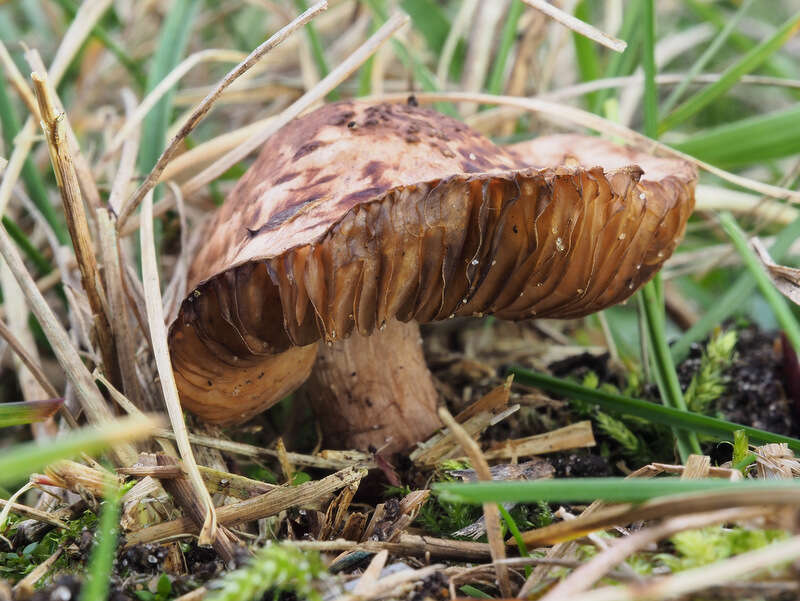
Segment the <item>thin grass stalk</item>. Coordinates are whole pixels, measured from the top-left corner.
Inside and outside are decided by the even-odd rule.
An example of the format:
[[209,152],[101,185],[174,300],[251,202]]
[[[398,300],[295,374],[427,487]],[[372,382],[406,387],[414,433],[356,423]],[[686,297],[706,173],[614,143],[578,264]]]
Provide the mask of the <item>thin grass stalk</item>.
[[[305,24],[305,28],[314,61],[321,77],[327,76],[330,70],[326,60],[324,50],[318,33],[312,21]],[[294,0],[295,5],[299,11],[305,12],[309,9],[305,0]],[[341,97],[338,91],[334,89],[325,97],[330,101],[338,101]]]
[[[414,77],[419,83],[423,90],[430,91],[436,91],[439,89],[437,78],[417,56],[414,52],[410,51],[406,45],[398,40],[392,38],[391,45],[394,53],[404,66],[407,69],[413,73]],[[388,22],[388,12],[384,0],[364,0],[369,6],[375,16],[384,24]],[[437,110],[450,116],[457,117],[457,111],[454,107],[446,103],[436,105]]]
[[176,441],[188,478],[201,505],[205,508],[206,514],[200,533],[201,544],[209,544],[215,539],[217,532],[217,516],[212,500],[204,484],[188,439],[188,432],[184,420],[169,354],[156,256],[152,209],[153,191],[151,190],[145,197],[142,208],[140,235],[143,285],[145,292],[145,301],[151,342],[165,403],[172,428],[176,436]]
[[[483,481],[491,481],[492,477],[489,466],[478,445],[472,438],[443,406],[438,412],[440,418],[450,431],[468,457],[479,479]],[[493,562],[497,562],[506,558],[505,547],[503,542],[500,524],[500,515],[498,505],[492,502],[483,503],[484,519]],[[495,563],[495,569],[497,578],[502,595],[508,599],[511,595],[511,588],[507,566],[501,563]]]
[[[577,66],[581,81],[585,82],[595,80],[600,77],[600,62],[596,45],[588,38],[573,30],[572,37],[577,62]],[[591,7],[588,0],[582,0],[576,4],[574,11],[575,17],[585,22],[591,18]],[[594,105],[598,94],[594,93],[588,93],[586,100],[589,107]]]
[[107,302],[93,247],[80,188],[67,141],[66,115],[56,109],[56,101],[45,74],[33,72],[32,79],[42,121],[41,121],[62,200],[68,228],[81,276],[82,285],[86,293],[93,316],[94,322],[93,334],[95,334],[105,368],[115,381],[118,377],[118,367],[107,309]]
[[126,117],[125,123],[114,136],[109,144],[103,158],[108,158],[114,153],[133,135],[139,135],[144,127],[140,124],[146,124],[151,115],[157,111],[159,104],[163,99],[171,96],[177,83],[195,67],[204,63],[220,62],[225,63],[238,63],[246,56],[243,52],[223,49],[204,49],[190,55],[178,64],[153,87],[138,105],[132,114]]
[[[22,163],[20,175],[31,198],[43,216],[57,233],[61,242],[69,243],[69,235],[50,201],[47,193],[47,189],[39,173],[30,158],[25,158]],[[8,88],[4,85],[0,85],[0,122],[5,143],[8,148],[16,147],[15,140],[22,128],[7,92]],[[0,185],[0,198],[4,198],[1,212],[4,212],[5,204],[10,196],[14,181],[16,177],[11,178],[6,175]],[[29,125],[29,129],[33,130],[33,125]],[[0,47],[4,48],[0,42]]]
[[[501,504],[497,504],[498,510],[506,523],[508,530],[511,534],[516,544],[521,557],[530,557],[528,550],[517,524],[507,509]],[[525,566],[525,576],[526,578],[530,577],[532,570],[531,566]]]
[[759,259],[749,245],[746,237],[733,216],[727,212],[722,212],[718,216],[721,225],[730,238],[748,270],[753,277],[760,291],[770,306],[777,320],[796,352],[800,352],[800,326],[792,313],[787,301],[776,288]]
[[110,476],[106,485],[106,490],[98,527],[95,536],[97,541],[91,552],[87,568],[87,580],[82,588],[79,601],[106,601],[110,588],[112,571],[116,555],[116,551],[119,532],[119,521],[121,493],[117,484]]
[[660,578],[652,584],[659,593],[655,597],[644,592],[652,590],[645,583],[637,583],[633,585],[605,587],[571,597],[571,601],[642,601],[646,600],[684,598],[694,592],[735,580],[746,579],[772,566],[785,565],[800,557],[800,537],[795,537],[776,543],[760,549],[740,554],[733,558],[710,565],[683,571],[671,576]]
[[280,44],[301,26],[309,22],[317,15],[327,9],[327,0],[322,0],[314,5],[251,52],[244,60],[234,67],[198,105],[158,158],[145,180],[134,193],[121,211],[118,223],[118,228],[122,227],[129,216],[136,208],[147,192],[155,186],[167,165],[179,148],[183,141],[205,117],[226,88],[258,62],[271,50]]
[[[620,37],[626,40],[628,45],[623,53],[615,53],[611,56],[603,75],[604,80],[617,77],[621,75],[629,75],[634,69],[637,63],[638,54],[641,43],[641,20],[642,2],[634,2],[625,7],[623,22],[620,31]],[[593,113],[601,114],[605,100],[609,98],[608,90],[601,90],[596,96],[592,109]]]
[[[107,424],[113,420],[113,416],[105,401],[77,351],[72,345],[70,338],[39,289],[24,264],[14,245],[4,230],[0,227],[0,252],[12,272],[28,302],[31,310],[38,321],[58,361],[75,390],[76,394],[90,421],[95,424]],[[120,444],[114,450],[118,464],[125,465],[135,462],[138,454],[132,445]]]
[[641,58],[644,77],[644,92],[643,101],[644,123],[644,132],[647,137],[654,139],[658,139],[658,120],[657,89],[655,83],[655,79],[657,71],[655,57],[656,34],[655,29],[655,9],[654,0],[641,0],[643,8],[643,49]]
[[781,27],[772,35],[767,38],[738,60],[725,71],[719,81],[708,86],[692,96],[676,108],[661,121],[658,129],[662,132],[669,131],[685,121],[710,103],[720,97],[736,84],[741,76],[754,70],[785,44],[800,28],[800,12],[797,12]]
[[[527,98],[474,93],[450,92],[420,92],[414,94],[419,102],[433,102],[442,101],[459,102],[463,101],[515,107],[532,112],[540,113],[543,117],[558,123],[569,122],[612,136],[616,136],[633,145],[652,153],[656,152],[688,161],[699,168],[735,185],[767,196],[800,202],[800,192],[764,183],[723,170],[673,148],[627,127],[586,111],[561,103],[553,102],[539,98]],[[386,94],[372,97],[371,100],[392,101],[399,102],[407,99],[408,93],[403,94]]]
[[109,210],[101,209],[96,213],[101,261],[105,276],[109,310],[114,317],[111,324],[116,353],[119,360],[120,375],[123,391],[139,408],[154,409],[154,403],[150,402],[141,385],[137,371],[136,344],[141,338],[136,335],[136,330],[132,326],[127,301],[125,295],[117,231],[113,217]]
[[[701,318],[674,343],[671,349],[673,360],[677,362],[683,359],[688,353],[692,344],[701,340],[715,327],[735,313],[741,306],[745,299],[749,298],[758,285],[749,270],[742,273],[718,301],[708,308]],[[776,261],[780,261],[785,255],[791,246],[800,236],[800,217],[780,231],[769,250],[771,255]]]
[[[149,93],[164,80],[179,62],[188,41],[188,37],[197,5],[197,0],[175,0],[170,6],[165,20],[158,36],[158,43],[147,79],[147,89]],[[148,115],[143,124],[138,164],[141,172],[147,172],[152,169],[165,146],[166,132],[169,126],[173,92],[167,92]]]
[[[80,7],[60,43],[48,72],[48,76],[53,86],[58,86],[67,68],[94,26],[111,4],[111,0],[98,0],[94,2],[84,2]],[[29,117],[15,138],[14,148],[9,163],[18,163],[21,167],[27,157],[34,140],[33,135],[35,128],[34,118]],[[15,183],[17,174],[12,179],[7,171],[0,185],[0,202],[6,202]],[[69,236],[63,226],[54,225],[53,227],[59,237],[63,237],[62,242],[69,242]]]
[[572,399],[580,400],[595,404],[606,410],[614,411],[624,415],[641,417],[653,423],[681,428],[699,434],[703,434],[733,441],[734,433],[738,430],[743,430],[751,440],[763,443],[779,442],[787,444],[792,450],[800,451],[800,440],[696,413],[681,410],[626,396],[588,388],[573,382],[538,373],[519,367],[512,367],[509,371],[515,375],[515,382],[534,387]]
[[263,129],[192,178],[181,188],[185,198],[221,175],[231,167],[258,148],[278,130],[318,102],[332,89],[347,78],[386,42],[395,32],[408,23],[408,16],[399,12],[387,21],[363,44],[314,87],[293,103]]
[[627,46],[626,42],[609,35],[581,20],[558,8],[545,0],[523,0],[527,5],[540,11],[566,27],[616,52],[622,53]]
[[90,455],[103,451],[110,447],[116,449],[131,442],[149,437],[159,426],[159,422],[151,416],[134,416],[116,419],[101,425],[85,427],[62,436],[43,445],[32,442],[19,444],[4,453],[0,461],[0,485],[12,484],[55,461],[85,454]]
[[506,18],[501,34],[500,44],[497,50],[494,62],[492,66],[486,87],[489,94],[500,94],[503,90],[503,84],[508,58],[510,55],[512,47],[516,40],[517,30],[520,18],[526,8],[522,0],[512,0]]
[[728,21],[712,42],[690,68],[685,77],[673,90],[661,106],[662,113],[667,114],[673,109],[688,87],[727,41],[730,35],[734,31],[745,14],[749,11],[755,0],[745,0],[739,7],[735,14]]
[[[146,84],[146,78],[140,66],[106,31],[101,25],[95,25],[91,30],[91,35],[106,47],[114,56],[118,61],[131,75],[139,88],[144,88]],[[75,18],[77,11],[77,7],[73,0],[56,0],[71,19]]]
[[55,398],[60,396],[58,392],[52,384],[38,363],[26,349],[22,343],[4,323],[0,320],[0,337],[4,339],[37,381],[47,396],[51,398]]
[[721,478],[687,479],[672,477],[646,479],[636,478],[605,477],[601,478],[565,478],[545,480],[525,481],[439,482],[433,484],[433,489],[441,499],[448,502],[477,504],[490,503],[577,503],[601,500],[610,503],[641,503],[657,499],[661,502],[673,501],[669,497],[676,495],[686,496],[688,504],[690,496],[701,498],[704,493],[737,494],[749,495],[750,503],[756,502],[759,494],[763,495],[761,503],[768,503],[770,491],[775,494],[775,502],[789,498],[790,502],[800,504],[798,498],[790,499],[791,493],[800,493],[800,484],[792,480],[745,480],[733,481]]

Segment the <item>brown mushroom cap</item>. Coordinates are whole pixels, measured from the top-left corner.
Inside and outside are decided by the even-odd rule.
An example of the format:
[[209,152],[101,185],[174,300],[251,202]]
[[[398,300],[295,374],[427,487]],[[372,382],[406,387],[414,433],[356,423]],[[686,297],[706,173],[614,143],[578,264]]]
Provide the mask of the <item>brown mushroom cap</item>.
[[[452,118],[417,106],[344,102],[328,105],[287,125],[269,141],[255,163],[238,183],[210,225],[208,241],[190,268],[190,293],[170,329],[170,345],[181,398],[188,409],[204,414],[209,406],[230,408],[221,419],[217,409],[209,419],[220,422],[238,421],[237,406],[268,398],[276,401],[308,376],[319,339],[332,343],[357,331],[365,336],[392,318],[425,322],[461,315],[495,314],[502,319],[582,316],[623,301],[648,280],[672,253],[693,208],[695,171],[687,162],[652,157],[594,138],[575,136],[544,137],[503,149]],[[291,358],[279,354],[291,349]]]

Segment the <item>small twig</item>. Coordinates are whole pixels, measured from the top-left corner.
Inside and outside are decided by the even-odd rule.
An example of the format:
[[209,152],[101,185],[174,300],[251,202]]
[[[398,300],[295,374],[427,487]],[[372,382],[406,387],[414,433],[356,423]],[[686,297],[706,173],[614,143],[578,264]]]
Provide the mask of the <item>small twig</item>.
[[[217,517],[220,524],[230,527],[277,514],[292,507],[302,506],[313,500],[324,497],[363,478],[367,474],[366,470],[348,468],[317,481],[311,481],[295,487],[281,487],[261,495],[217,508]],[[198,530],[191,519],[185,517],[148,527],[132,533],[125,538],[128,546],[161,540],[194,532]]]
[[201,504],[205,507],[206,515],[200,535],[201,544],[210,544],[215,540],[217,527],[217,516],[211,497],[205,487],[191,448],[170,360],[159,281],[153,228],[152,203],[152,189],[145,197],[142,209],[141,244],[142,266],[142,276],[145,295],[145,302],[152,347],[165,403],[172,428],[176,436],[176,442],[189,479]]
[[348,77],[385,43],[397,31],[409,21],[409,17],[401,12],[394,15],[388,20],[363,44],[316,85],[286,109],[261,131],[202,171],[186,183],[182,188],[184,196],[188,196],[219,176],[259,147],[276,132],[316,103]]
[[627,46],[626,42],[609,35],[566,12],[558,8],[545,0],[521,0],[527,5],[540,11],[571,30],[619,53],[624,52]]
[[[192,444],[204,446],[225,452],[248,457],[278,457],[278,452],[275,450],[239,442],[216,438],[209,436],[189,433],[189,439]],[[366,461],[362,463],[352,459],[335,459],[292,452],[287,452],[286,456],[293,464],[325,469],[339,470],[351,466],[355,463],[360,467],[371,469],[375,467],[374,461]],[[174,433],[167,431],[159,431],[157,436],[169,439],[175,439]]]
[[43,578],[59,558],[64,550],[64,546],[60,546],[49,557],[40,563],[29,573],[12,588],[16,599],[26,599],[33,594],[36,583]]
[[68,529],[68,524],[44,511],[39,510],[28,506],[0,499],[0,507],[4,508],[10,505],[10,510],[18,515],[62,529]]
[[271,50],[282,42],[295,31],[327,8],[327,0],[321,0],[276,33],[250,53],[247,57],[226,75],[223,79],[203,100],[196,108],[163,152],[145,180],[134,193],[121,212],[117,227],[122,227],[126,220],[144,198],[145,194],[155,186],[161,174],[181,143],[205,116],[222,93],[229,86],[239,77],[246,72]]
[[[445,408],[441,407],[438,412],[439,417],[459,443],[468,457],[477,475],[480,480],[491,481],[492,477],[489,467],[478,445]],[[499,511],[496,503],[484,503],[483,507],[487,536],[492,553],[492,559],[496,562],[506,558],[505,545],[502,536]],[[507,598],[512,595],[508,569],[506,565],[499,563],[496,566],[496,573],[502,595]]]

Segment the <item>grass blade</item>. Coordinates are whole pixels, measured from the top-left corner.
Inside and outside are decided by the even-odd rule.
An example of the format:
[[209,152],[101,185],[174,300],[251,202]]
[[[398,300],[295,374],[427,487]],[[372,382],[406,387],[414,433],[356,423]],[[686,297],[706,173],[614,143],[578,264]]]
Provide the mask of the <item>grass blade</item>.
[[[633,2],[626,7],[624,18],[618,37],[627,41],[628,45],[623,53],[613,53],[604,72],[604,78],[612,78],[624,75],[630,75],[636,67],[642,38],[641,31],[641,18],[642,2]],[[597,92],[592,109],[594,113],[601,114],[605,100],[611,95],[612,90],[602,90]]]
[[[307,34],[312,54],[321,78],[327,76],[330,71],[324,54],[324,50],[314,23],[310,22],[305,25],[306,34]],[[300,12],[305,12],[308,8],[307,4],[305,0],[295,0],[295,5]],[[340,100],[341,96],[338,91],[334,89],[325,97],[330,101]]]
[[80,601],[107,601],[113,565],[115,560],[119,531],[120,500],[121,496],[119,488],[109,479],[106,488],[105,501],[102,506],[99,524],[95,536],[97,540],[96,545],[92,548],[88,565],[88,578],[81,589]]
[[[146,91],[150,92],[167,76],[180,61],[185,51],[198,0],[175,0],[172,4],[159,34],[158,43],[148,75]],[[165,146],[167,129],[169,128],[174,90],[164,95],[144,120],[139,157],[139,170],[143,173],[149,172],[155,164]]]
[[529,481],[494,481],[463,483],[451,482],[436,482],[432,489],[437,492],[442,500],[461,503],[492,503],[514,502],[518,503],[553,502],[592,502],[596,500],[621,503],[638,503],[669,495],[679,495],[700,494],[711,491],[737,492],[742,491],[763,490],[766,499],[769,490],[796,491],[800,494],[800,484],[792,480],[763,480],[733,481],[721,479],[682,479],[671,477],[648,479],[606,478],[576,478]]
[[720,224],[731,239],[734,246],[739,253],[748,270],[755,280],[756,284],[770,306],[777,320],[796,352],[800,352],[800,326],[794,317],[787,301],[776,288],[754,251],[751,249],[745,234],[731,214],[727,212],[719,213]]
[[[595,42],[577,32],[573,31],[572,34],[574,47],[581,80],[585,82],[595,80],[600,77],[600,62]],[[574,12],[576,18],[589,23],[593,22],[591,16],[590,5],[587,0],[581,0],[576,6]],[[586,95],[588,106],[594,106],[597,102],[598,92],[593,92]]]
[[662,133],[672,129],[724,94],[737,83],[741,77],[757,68],[788,41],[800,28],[800,11],[794,15],[779,29],[772,35],[756,46],[726,70],[718,81],[704,88],[692,96],[663,119],[659,127]]
[[525,6],[521,0],[512,0],[501,35],[501,40],[487,83],[487,89],[490,94],[498,94],[502,93],[506,66],[507,61],[516,38],[517,29],[520,18],[524,11]]
[[[665,405],[685,412],[687,408],[666,339],[664,317],[664,305],[663,300],[657,289],[658,275],[655,280],[648,283],[642,289],[643,302],[649,347],[653,355],[653,360],[658,376],[658,383],[662,399]],[[696,433],[679,430],[675,434],[679,452],[682,460],[685,461],[691,453],[697,454],[701,452]]]
[[[722,297],[708,308],[697,322],[689,329],[681,337],[671,348],[671,353],[674,361],[678,362],[687,355],[692,344],[701,340],[715,327],[735,313],[756,288],[756,283],[752,275],[748,272],[743,272]],[[800,237],[800,217],[781,231],[770,249],[770,254],[776,261],[780,261],[785,255],[795,240]]]
[[83,454],[93,455],[110,447],[126,442],[147,438],[159,427],[159,423],[151,417],[136,416],[123,418],[98,426],[86,427],[41,445],[34,442],[19,444],[6,451],[0,461],[0,485],[12,485],[30,474],[59,459],[66,459]]
[[657,89],[655,81],[656,70],[655,55],[655,13],[654,0],[643,0],[643,49],[641,58],[644,75],[644,93],[643,97],[644,123],[644,134],[653,139],[658,139],[658,120]]
[[[414,74],[414,78],[418,81],[423,90],[433,92],[439,90],[435,75],[402,43],[393,37],[390,41],[394,52],[404,66]],[[388,20],[389,13],[382,0],[364,0],[382,25]],[[435,103],[436,109],[452,117],[457,117],[457,112],[451,103]]]
[[[26,158],[23,164],[21,174],[26,189],[33,202],[47,222],[53,229],[61,243],[69,244],[70,240],[65,226],[61,221],[53,205],[50,201],[45,183],[30,158]],[[3,134],[4,141],[7,148],[14,148],[14,140],[21,128],[17,114],[8,95],[9,87],[4,84],[0,86],[0,124]],[[0,68],[0,80],[4,81],[2,68]]]
[[63,404],[63,399],[59,398],[57,399],[34,401],[12,402],[4,403],[0,404],[0,428],[43,421],[56,413]]
[[800,440],[723,420],[621,395],[588,388],[573,382],[538,373],[519,367],[511,367],[509,372],[515,374],[515,383],[531,386],[566,397],[584,401],[595,404],[603,409],[617,412],[621,414],[645,418],[651,422],[732,441],[736,430],[743,430],[751,440],[763,443],[777,442],[785,443],[793,450],[800,451]]
[[[104,28],[99,25],[95,25],[91,31],[91,36],[95,38],[107,48],[115,57],[124,68],[129,72],[140,88],[144,88],[146,84],[146,79],[140,65],[114,40],[109,35]],[[77,12],[77,7],[73,0],[57,0],[57,2],[72,20]]]
[[689,70],[684,79],[672,92],[665,101],[661,108],[663,113],[668,113],[672,110],[696,76],[700,73],[728,39],[732,32],[736,29],[737,25],[753,4],[755,0],[745,0],[731,19],[727,22],[723,28],[715,38]]
[[800,127],[796,127],[800,120],[800,103],[787,109],[736,121],[703,131],[682,142],[673,145],[674,148],[698,158],[726,169],[734,168],[800,153]]

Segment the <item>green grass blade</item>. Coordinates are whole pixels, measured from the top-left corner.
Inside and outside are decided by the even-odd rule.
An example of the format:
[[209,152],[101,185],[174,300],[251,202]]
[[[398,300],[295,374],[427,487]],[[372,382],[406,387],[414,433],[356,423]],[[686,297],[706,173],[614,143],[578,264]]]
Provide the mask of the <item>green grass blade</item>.
[[[29,196],[44,218],[54,231],[62,244],[70,244],[69,234],[49,198],[47,192],[47,188],[40,174],[35,167],[31,159],[27,157],[22,167],[21,176]],[[9,86],[5,85],[4,72],[0,66],[0,127],[3,133],[3,138],[7,148],[13,148],[15,136],[20,132],[21,124],[8,93]]]
[[[573,32],[572,34],[578,69],[580,76],[582,82],[595,80],[599,78],[601,73],[597,44],[583,35]],[[589,23],[593,22],[590,8],[591,4],[586,0],[581,0],[576,6],[574,12],[575,17],[585,22]],[[588,106],[594,106],[598,96],[598,92],[592,92],[586,95]]]
[[[613,52],[604,72],[604,78],[611,78],[631,74],[638,63],[639,54],[642,41],[641,13],[643,4],[640,0],[628,4],[624,13],[623,22],[617,37],[626,41],[628,45],[623,53]],[[604,102],[613,94],[613,90],[601,90],[596,93],[595,101],[592,105],[592,111],[602,115]]]
[[[662,400],[667,406],[683,411],[688,410],[686,405],[666,339],[664,317],[664,304],[657,290],[658,275],[656,281],[652,281],[645,285],[642,290],[643,302],[649,347],[653,354],[653,360],[658,376],[658,382]],[[681,459],[685,462],[691,453],[697,454],[701,452],[696,433],[678,429],[675,433]]]
[[[684,0],[686,5],[703,21],[710,23],[721,32],[730,18],[716,3],[696,0]],[[765,70],[772,76],[784,78],[793,78],[792,71],[778,61],[779,57],[773,56],[768,58],[764,65]],[[729,46],[745,53],[751,50],[756,46],[756,42],[740,32],[734,31],[729,37]],[[798,92],[794,91],[795,96],[798,97]]]
[[0,485],[8,485],[16,483],[30,474],[57,460],[71,458],[83,453],[92,455],[125,441],[144,438],[153,431],[155,424],[149,417],[129,417],[99,426],[86,427],[41,445],[34,442],[19,444],[5,451],[0,460]]
[[501,40],[490,73],[487,84],[487,91],[491,94],[501,94],[503,91],[504,77],[506,69],[506,65],[513,45],[516,39],[516,35],[520,17],[524,13],[525,6],[521,0],[512,0],[503,28],[501,35]]
[[[643,301],[640,305],[644,312],[648,345],[651,352],[663,403],[675,409],[686,411],[686,405],[666,339],[665,324],[665,313],[660,274],[656,274],[654,278],[643,287],[641,293]],[[655,11],[654,0],[642,0],[643,8],[643,34],[642,65],[644,76],[643,110],[644,114],[644,134],[654,139],[658,137],[658,115],[655,52]],[[690,431],[675,429],[675,437],[680,457],[685,462],[692,453],[700,453],[700,446],[696,434]]]
[[655,81],[656,74],[655,51],[655,13],[654,0],[642,0],[643,8],[643,33],[642,66],[644,74],[644,90],[643,99],[644,121],[644,134],[654,139],[658,137],[658,126],[657,87]]
[[[424,91],[434,92],[438,90],[438,84],[434,75],[403,43],[393,37],[390,41],[394,52],[406,68],[412,71],[416,80],[417,80]],[[369,6],[375,16],[379,19],[382,25],[388,18],[388,12],[382,0],[364,0]],[[452,103],[435,103],[435,107],[438,111],[453,117],[457,117],[457,112]]]
[[6,216],[2,216],[2,223],[9,235],[20,248],[25,255],[32,261],[40,275],[44,275],[52,271],[53,267],[47,258],[33,245],[25,234],[16,223]]
[[[147,92],[152,91],[172,70],[180,61],[185,51],[198,0],[174,0],[171,5],[159,34],[157,46],[147,77]],[[155,164],[165,146],[167,130],[169,126],[172,109],[173,89],[166,93],[151,110],[146,117],[143,124],[140,150],[138,160],[139,170],[146,175]]]
[[493,599],[492,596],[471,585],[462,585],[459,589],[461,593],[471,598],[482,599]]
[[745,265],[753,277],[760,291],[770,306],[781,328],[791,343],[796,352],[800,352],[800,326],[792,313],[787,300],[776,288],[758,257],[751,248],[745,235],[732,215],[727,212],[721,212],[718,217],[723,228],[730,238],[734,246],[739,253]]
[[[718,301],[712,305],[708,309],[694,325],[681,336],[672,347],[671,351],[674,361],[678,362],[687,355],[692,344],[705,338],[711,330],[735,313],[750,296],[756,288],[756,283],[752,275],[748,272],[743,272]],[[800,217],[779,232],[770,250],[771,256],[777,261],[782,260],[794,241],[800,237]]]
[[738,82],[741,77],[757,68],[781,47],[800,29],[800,11],[794,15],[779,29],[771,36],[764,40],[723,72],[719,80],[707,86],[689,98],[663,119],[659,128],[661,132],[669,131],[695,114],[703,108],[724,94]]
[[725,169],[729,169],[793,155],[800,152],[800,103],[787,109],[736,121],[697,133],[684,141],[673,145],[674,148]]
[[462,503],[514,502],[518,503],[553,502],[589,502],[597,500],[620,503],[641,503],[655,498],[676,495],[689,495],[716,492],[762,491],[766,499],[770,491],[797,491],[800,495],[800,484],[792,480],[763,480],[733,481],[721,479],[705,479],[685,480],[673,477],[649,479],[603,478],[576,478],[530,481],[489,481],[468,483],[438,482],[433,484],[433,489],[444,501]]
[[438,56],[441,52],[450,30],[451,24],[439,4],[430,0],[402,0],[401,6],[411,19],[414,27],[424,38],[430,50]]
[[[375,56],[374,54],[369,57],[359,69],[358,80],[357,96],[361,97],[369,95],[372,89],[371,84]],[[369,24],[369,36],[373,35],[378,28],[376,18],[372,17]]]
[[[521,557],[530,557],[528,550],[521,533],[515,521],[511,515],[502,504],[498,504],[498,509],[504,520],[508,528],[517,545],[519,553]],[[532,571],[531,566],[525,566],[525,573],[527,579]]]
[[617,412],[624,415],[640,417],[661,425],[679,428],[693,432],[732,441],[736,430],[744,430],[750,440],[762,443],[778,442],[785,443],[793,450],[800,451],[800,440],[737,424],[724,420],[673,408],[642,400],[585,387],[573,382],[538,373],[519,367],[511,367],[509,371],[515,374],[515,382],[537,388],[566,397],[598,405],[603,409]]
[[56,413],[63,404],[64,399],[52,399],[50,400],[0,403],[0,428],[43,421]]
[[[323,48],[316,28],[312,22],[305,24],[305,30],[309,40],[312,54],[321,78],[327,76],[330,71],[325,57]],[[305,0],[295,0],[295,5],[301,13],[309,9]],[[334,89],[325,96],[330,101],[340,100],[341,96],[338,91]]]
[[[140,65],[115,41],[111,37],[101,25],[95,25],[91,31],[91,36],[95,38],[101,43],[114,55],[117,60],[130,74],[136,82],[139,88],[144,88],[146,83],[146,79]],[[77,12],[77,6],[73,0],[56,0],[71,20],[74,19]]]
[[115,560],[119,532],[120,492],[115,483],[109,481],[106,486],[105,500],[103,504],[98,527],[95,536],[97,541],[91,552],[88,565],[88,578],[81,589],[80,601],[106,601],[110,589],[112,568]]
[[709,62],[717,53],[735,30],[740,21],[750,8],[755,0],[745,0],[731,19],[725,24],[723,28],[694,64],[690,68],[685,77],[678,86],[676,86],[660,108],[664,114],[668,113],[673,109],[695,77],[702,72],[705,67]]

